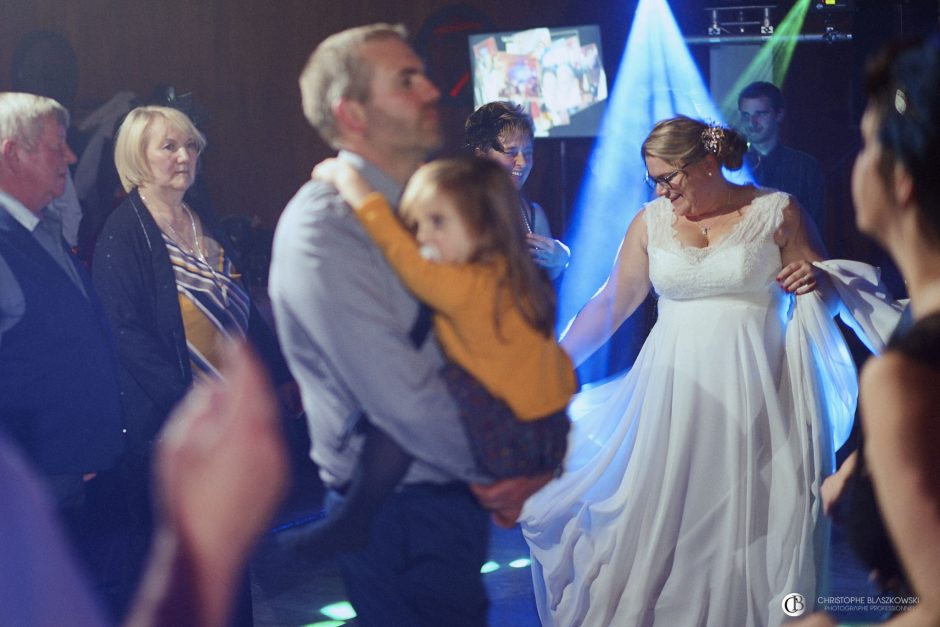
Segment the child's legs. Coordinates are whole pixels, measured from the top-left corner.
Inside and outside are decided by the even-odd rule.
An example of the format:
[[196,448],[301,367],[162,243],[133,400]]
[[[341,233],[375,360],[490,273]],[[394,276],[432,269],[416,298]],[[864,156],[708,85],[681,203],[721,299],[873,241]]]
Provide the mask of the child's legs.
[[493,396],[477,379],[456,364],[448,363],[441,370],[442,377],[455,400],[477,464],[481,470],[497,479],[521,476],[529,476],[556,472],[563,462],[567,446],[567,435],[570,424],[564,409],[548,416],[526,421],[519,420],[505,402]]

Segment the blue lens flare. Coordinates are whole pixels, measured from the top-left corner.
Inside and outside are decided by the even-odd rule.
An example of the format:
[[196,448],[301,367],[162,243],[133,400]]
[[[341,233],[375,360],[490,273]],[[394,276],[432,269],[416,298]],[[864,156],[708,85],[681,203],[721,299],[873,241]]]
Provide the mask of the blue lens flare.
[[[562,280],[559,291],[559,328],[564,328],[577,312],[604,283],[627,228],[642,206],[654,196],[644,182],[645,165],[641,157],[641,145],[656,121],[679,114],[710,121],[725,123],[705,83],[666,0],[639,0],[627,43],[598,139],[588,163],[574,208],[567,236],[573,253],[571,263]],[[616,337],[578,371],[583,383],[609,375],[611,344],[618,343]],[[628,336],[632,325],[639,334],[646,331],[644,321],[628,320],[625,330]],[[740,182],[750,180],[746,173],[738,172],[731,178]]]

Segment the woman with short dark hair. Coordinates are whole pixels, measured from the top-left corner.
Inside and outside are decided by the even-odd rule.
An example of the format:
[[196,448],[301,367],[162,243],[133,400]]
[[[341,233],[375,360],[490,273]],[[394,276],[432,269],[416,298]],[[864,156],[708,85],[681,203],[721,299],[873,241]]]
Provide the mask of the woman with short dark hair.
[[540,205],[528,199],[521,191],[533,167],[533,153],[534,127],[531,119],[520,106],[508,101],[496,101],[481,106],[469,116],[465,124],[465,140],[467,147],[473,150],[474,154],[488,158],[502,165],[511,175],[516,187],[520,192],[520,210],[527,233],[527,239],[533,259],[553,279],[560,277],[569,263],[570,251],[566,245],[552,237],[546,214]]
[[[881,54],[869,68],[868,103],[862,122],[863,146],[853,169],[852,190],[858,228],[879,242],[891,254],[907,283],[914,326],[896,336],[882,356],[867,361],[861,379],[862,436],[853,469],[839,471],[850,473],[845,497],[847,534],[862,562],[871,569],[886,598],[899,599],[890,625],[940,625],[940,463],[936,454],[940,447],[940,219],[940,180],[935,171],[940,158],[940,52],[935,40],[923,46],[894,48]],[[800,625],[832,626],[837,623],[828,615],[814,615]]]

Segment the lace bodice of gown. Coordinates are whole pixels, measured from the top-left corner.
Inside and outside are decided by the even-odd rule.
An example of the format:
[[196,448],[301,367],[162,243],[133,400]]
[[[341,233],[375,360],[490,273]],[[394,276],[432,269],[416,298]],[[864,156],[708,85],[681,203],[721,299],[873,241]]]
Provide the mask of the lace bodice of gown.
[[745,214],[726,237],[705,248],[683,246],[676,237],[673,225],[676,219],[670,202],[664,198],[658,198],[647,205],[644,216],[647,226],[650,279],[656,292],[660,297],[672,300],[687,300],[721,295],[744,294],[765,291],[772,285],[781,265],[779,249],[772,236],[782,221],[782,210],[790,201],[786,193],[775,192],[758,196],[745,209]]

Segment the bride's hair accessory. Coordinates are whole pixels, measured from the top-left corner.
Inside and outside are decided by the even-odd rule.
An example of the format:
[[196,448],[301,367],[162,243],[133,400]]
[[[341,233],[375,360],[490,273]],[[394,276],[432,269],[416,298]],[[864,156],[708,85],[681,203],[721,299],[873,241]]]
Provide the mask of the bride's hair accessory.
[[713,122],[708,124],[701,134],[701,139],[703,146],[707,152],[716,155],[719,153],[720,149],[725,133],[724,129],[716,123]]

